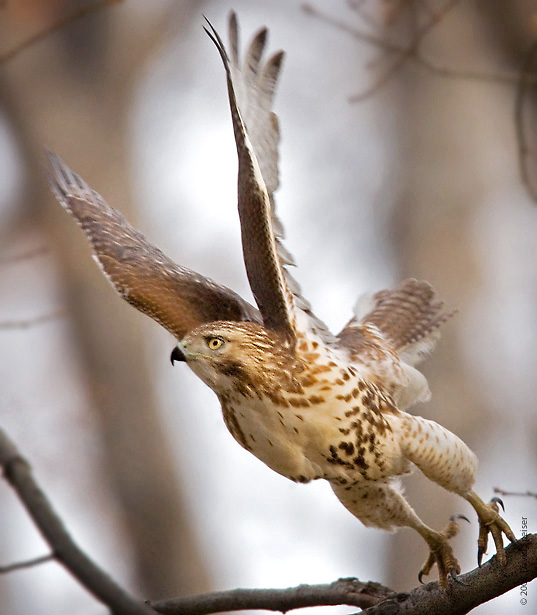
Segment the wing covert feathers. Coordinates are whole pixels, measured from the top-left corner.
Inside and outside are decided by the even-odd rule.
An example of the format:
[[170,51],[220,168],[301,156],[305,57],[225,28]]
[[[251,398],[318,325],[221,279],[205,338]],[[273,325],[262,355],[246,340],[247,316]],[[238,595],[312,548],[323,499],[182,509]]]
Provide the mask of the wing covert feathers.
[[232,291],[193,271],[177,265],[158,249],[146,240],[142,233],[133,228],[120,213],[112,208],[58,157],[49,152],[49,181],[54,194],[65,209],[72,214],[85,233],[93,248],[94,256],[108,279],[123,298],[140,311],[148,315],[168,330],[178,339],[182,339],[189,330],[203,323],[221,320],[261,322],[258,311]]

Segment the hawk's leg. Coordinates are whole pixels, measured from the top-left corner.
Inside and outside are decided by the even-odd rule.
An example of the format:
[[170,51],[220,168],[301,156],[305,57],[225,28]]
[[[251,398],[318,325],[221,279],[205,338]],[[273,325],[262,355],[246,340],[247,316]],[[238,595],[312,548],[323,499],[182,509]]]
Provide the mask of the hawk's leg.
[[347,509],[367,526],[390,530],[400,527],[409,527],[414,529],[424,538],[428,545],[430,553],[426,562],[419,573],[419,579],[429,573],[435,563],[438,567],[440,586],[448,587],[450,578],[454,579],[460,572],[460,567],[448,541],[458,532],[458,526],[455,517],[442,532],[438,532],[425,525],[417,515],[399,490],[396,483],[363,481],[349,485],[343,485],[332,483],[332,487],[337,497]]
[[426,540],[430,548],[430,552],[428,558],[418,574],[418,578],[421,584],[423,576],[428,575],[434,565],[437,564],[439,575],[440,585],[444,587],[448,587],[448,579],[458,580],[455,578],[460,572],[460,567],[448,542],[452,538],[457,534],[460,528],[456,518],[463,518],[467,520],[465,516],[459,515],[457,516],[452,516],[446,527],[440,532],[432,531],[425,525],[419,532]]
[[488,540],[488,534],[491,533],[496,547],[499,561],[505,564],[505,553],[503,545],[503,533],[512,541],[516,539],[508,524],[500,517],[497,502],[493,500],[486,505],[472,489],[477,465],[477,458],[464,442],[452,433],[435,422],[423,418],[402,413],[398,418],[399,440],[404,455],[411,461],[429,478],[444,488],[465,498],[475,509],[479,518],[478,559],[479,565],[486,549]]
[[517,539],[507,523],[499,514],[498,502],[502,502],[497,498],[493,498],[487,505],[473,490],[464,496],[476,511],[479,519],[478,557],[478,565],[481,566],[482,558],[487,549],[488,539],[489,532],[492,535],[496,549],[498,559],[501,564],[505,564],[506,560],[505,552],[503,542],[503,533],[512,543]]
[[437,423],[418,416],[402,413],[399,418],[399,441],[404,455],[411,461],[429,478],[448,490],[458,494],[467,500],[474,508],[479,518],[479,536],[477,546],[477,560],[480,565],[487,547],[488,535],[492,534],[499,562],[505,563],[505,552],[503,546],[503,533],[512,542],[516,539],[511,529],[499,514],[497,501],[492,500],[488,505],[473,491],[474,478],[477,467],[477,458],[461,439]]

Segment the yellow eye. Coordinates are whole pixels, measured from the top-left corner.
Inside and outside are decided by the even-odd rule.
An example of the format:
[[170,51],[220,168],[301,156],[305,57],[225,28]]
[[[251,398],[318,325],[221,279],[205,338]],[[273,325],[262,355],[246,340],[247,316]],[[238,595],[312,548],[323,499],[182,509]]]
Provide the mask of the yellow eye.
[[224,342],[221,338],[217,337],[211,337],[207,339],[207,343],[208,347],[212,350],[216,350],[222,346]]

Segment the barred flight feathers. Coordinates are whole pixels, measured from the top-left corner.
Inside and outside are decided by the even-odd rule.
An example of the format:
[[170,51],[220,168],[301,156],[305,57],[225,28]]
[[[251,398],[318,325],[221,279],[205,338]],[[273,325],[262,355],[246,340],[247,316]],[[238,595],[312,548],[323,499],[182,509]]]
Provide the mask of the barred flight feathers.
[[359,353],[360,336],[352,335],[352,330],[360,325],[375,325],[405,363],[415,365],[432,350],[439,337],[441,325],[453,316],[455,312],[442,312],[443,302],[437,298],[435,291],[428,282],[411,278],[404,281],[395,288],[383,290],[375,294],[367,301],[358,302],[355,317],[339,335],[340,339],[345,340],[355,353]]
[[241,67],[239,57],[239,36],[236,16],[232,11],[229,21],[231,58],[227,52],[222,40],[210,22],[206,31],[218,49],[226,71],[230,107],[239,161],[238,202],[244,259],[249,282],[266,327],[284,334],[292,341],[296,341],[298,333],[314,332],[328,340],[330,336],[325,325],[313,315],[309,304],[302,294],[299,286],[289,273],[288,266],[295,264],[292,257],[282,244],[283,228],[274,211],[273,191],[278,187],[278,149],[279,138],[278,119],[271,109],[274,93],[284,54],[278,51],[263,64],[262,57],[266,41],[267,31],[264,27],[254,37],[246,53],[246,58]]
[[261,318],[257,310],[231,290],[191,270],[177,265],[157,248],[146,240],[143,234],[133,228],[119,212],[112,208],[56,155],[48,151],[49,167],[48,171],[51,188],[62,205],[73,216],[84,231],[93,248],[94,255],[106,276],[120,295],[132,305],[158,322],[178,339],[182,339],[189,330],[204,323],[219,320],[260,322]]

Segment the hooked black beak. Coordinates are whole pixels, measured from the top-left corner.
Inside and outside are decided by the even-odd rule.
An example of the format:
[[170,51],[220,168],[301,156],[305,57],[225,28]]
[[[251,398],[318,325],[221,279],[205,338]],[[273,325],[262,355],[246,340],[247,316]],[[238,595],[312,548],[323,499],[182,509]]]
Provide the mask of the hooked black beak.
[[181,361],[186,362],[186,357],[180,345],[178,345],[174,347],[170,356],[170,360],[173,366],[175,361]]

